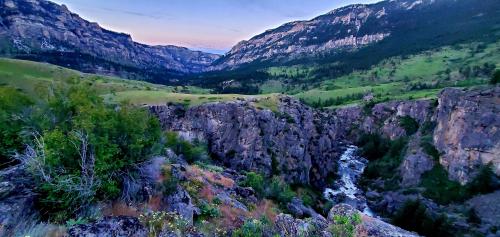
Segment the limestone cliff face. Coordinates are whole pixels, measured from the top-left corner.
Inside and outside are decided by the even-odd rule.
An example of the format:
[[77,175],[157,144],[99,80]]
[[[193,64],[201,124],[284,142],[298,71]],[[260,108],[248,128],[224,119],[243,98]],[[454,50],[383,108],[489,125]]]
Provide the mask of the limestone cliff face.
[[45,0],[0,0],[0,53],[12,56],[21,56],[36,60],[46,60],[88,72],[94,72],[108,74],[118,74],[124,71],[137,74],[158,73],[162,71],[168,71],[174,73],[185,73],[200,72],[219,56],[174,46],[150,46],[134,42],[129,34],[113,32],[100,27],[97,23],[86,21],[63,5],[59,5]]
[[[315,110],[289,97],[279,97],[278,111],[257,108],[254,101],[239,101],[201,105],[188,109],[176,105],[153,106],[149,110],[158,115],[164,128],[168,130],[178,131],[185,139],[199,139],[207,142],[211,153],[227,166],[239,170],[253,170],[267,174],[280,173],[291,183],[313,184],[318,187],[324,187],[328,178],[335,174],[337,162],[347,143],[355,142],[361,133],[376,133],[392,139],[407,135],[405,129],[400,126],[400,117],[409,116],[422,126],[427,120],[438,123],[433,136],[438,150],[442,153],[441,162],[449,171],[450,177],[464,183],[472,179],[480,166],[492,162],[498,174],[499,157],[499,102],[500,88],[470,91],[463,91],[456,89],[448,89],[440,94],[438,107],[430,100],[389,102],[378,104],[370,109],[359,107],[342,108],[332,111]],[[401,167],[401,173],[405,183],[409,185],[418,183],[421,174],[432,168],[433,162],[418,146],[420,139],[416,137],[410,141],[410,145],[415,144],[408,152]]]
[[439,105],[435,117],[437,123],[437,127],[434,133],[434,141],[437,148],[442,154],[440,162],[448,171],[451,178],[463,183],[467,183],[475,174],[479,167],[488,164],[492,164],[496,173],[500,175],[500,87],[496,87],[491,89],[481,90],[466,91],[458,89],[447,89],[441,92],[439,99]]

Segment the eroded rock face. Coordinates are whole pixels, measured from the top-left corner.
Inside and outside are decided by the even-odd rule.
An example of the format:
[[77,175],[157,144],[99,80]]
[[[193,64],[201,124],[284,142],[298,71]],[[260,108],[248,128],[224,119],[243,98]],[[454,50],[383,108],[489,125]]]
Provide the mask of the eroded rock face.
[[[500,171],[500,162],[499,101],[500,89],[497,87],[466,92],[455,89],[448,89],[439,95],[439,108],[433,100],[399,101],[376,104],[371,108],[354,107],[342,108],[332,111],[315,110],[289,97],[279,97],[278,111],[256,108],[254,102],[241,100],[232,102],[205,104],[188,109],[175,105],[151,106],[150,110],[159,117],[164,128],[178,132],[186,139],[200,139],[208,142],[210,151],[227,166],[236,170],[250,170],[262,172],[265,174],[280,173],[291,183],[312,184],[323,189],[327,178],[335,174],[338,160],[348,144],[357,141],[362,133],[374,133],[391,139],[395,139],[409,135],[401,125],[401,118],[408,116],[422,126],[427,122],[437,122],[434,138],[437,149],[442,153],[441,162],[448,170],[451,177],[464,183],[470,180],[481,166],[492,162],[498,175]],[[400,170],[406,186],[418,184],[422,174],[432,168],[433,161],[419,146],[421,138],[415,137],[410,142],[410,148]]]
[[100,220],[93,223],[75,226],[71,228],[68,232],[69,236],[74,237],[106,237],[110,236],[119,237],[147,237],[148,233],[146,229],[140,222],[136,217],[130,217],[121,216],[117,217],[105,217]]
[[446,89],[442,91],[439,97],[439,104],[435,118],[437,125],[434,135],[434,141],[437,149],[443,154],[441,157],[440,162],[448,171],[450,178],[458,181],[463,184],[469,182],[474,176],[480,167],[487,164],[492,164],[496,173],[500,176],[500,87],[495,87],[490,89],[467,91],[457,89]]
[[223,162],[226,166],[236,170],[251,170],[261,172],[267,175],[274,173],[281,173],[289,183],[314,184],[318,186],[323,186],[327,177],[335,172],[335,160],[344,148],[337,137],[334,124],[329,124],[330,117],[316,113],[309,107],[288,97],[280,97],[279,111],[264,110],[258,109],[249,101],[240,101],[208,104],[192,108],[187,111],[177,106],[151,106],[151,111],[158,115],[165,129],[177,131],[185,138],[190,140],[199,139],[207,142],[211,153]]
[[[64,5],[60,5],[44,0],[1,0],[0,5],[0,39],[4,43],[0,49],[1,54],[15,55],[27,55],[29,59],[40,60],[47,60],[53,63],[87,72],[109,74],[133,78],[141,76],[146,78],[154,76],[152,72],[158,73],[164,71],[188,73],[201,71],[220,56],[191,50],[185,48],[173,46],[148,46],[133,41],[130,35],[110,31],[102,28],[96,23],[86,21],[71,11]],[[151,74],[143,73],[145,71]]]
[[11,236],[16,231],[36,221],[38,214],[34,208],[34,204],[37,194],[33,191],[34,184],[30,174],[21,166],[16,166],[0,171],[0,236]]

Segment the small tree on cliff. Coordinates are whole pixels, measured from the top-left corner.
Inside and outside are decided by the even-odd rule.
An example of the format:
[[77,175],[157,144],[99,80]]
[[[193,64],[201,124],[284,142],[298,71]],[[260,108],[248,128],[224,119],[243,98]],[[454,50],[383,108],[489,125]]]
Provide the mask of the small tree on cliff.
[[495,72],[494,72],[490,81],[490,84],[496,85],[496,84],[500,83],[500,70],[495,70]]

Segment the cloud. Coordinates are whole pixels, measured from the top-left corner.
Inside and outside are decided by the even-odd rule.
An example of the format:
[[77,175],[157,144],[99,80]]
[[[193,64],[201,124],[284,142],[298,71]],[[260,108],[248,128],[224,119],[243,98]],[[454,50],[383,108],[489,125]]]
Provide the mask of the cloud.
[[134,16],[148,18],[158,20],[162,19],[163,20],[174,20],[175,18],[171,15],[160,12],[156,12],[148,13],[138,12],[126,10],[117,9],[107,8],[102,8],[100,9],[106,11],[110,12],[117,13]]

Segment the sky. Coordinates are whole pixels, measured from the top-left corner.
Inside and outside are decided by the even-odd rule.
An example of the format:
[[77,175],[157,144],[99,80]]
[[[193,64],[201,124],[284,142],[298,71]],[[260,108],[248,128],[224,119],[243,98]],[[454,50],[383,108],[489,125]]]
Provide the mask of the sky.
[[78,14],[85,19],[93,22],[97,22],[106,29],[130,34],[135,41],[152,45],[176,45],[209,52],[224,53],[241,40],[246,40],[269,29],[277,27],[290,21],[311,19],[339,7],[355,3],[373,3],[380,0],[54,0],[54,2],[67,5],[70,10]]

